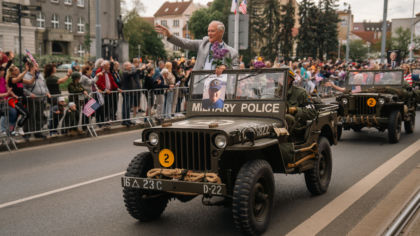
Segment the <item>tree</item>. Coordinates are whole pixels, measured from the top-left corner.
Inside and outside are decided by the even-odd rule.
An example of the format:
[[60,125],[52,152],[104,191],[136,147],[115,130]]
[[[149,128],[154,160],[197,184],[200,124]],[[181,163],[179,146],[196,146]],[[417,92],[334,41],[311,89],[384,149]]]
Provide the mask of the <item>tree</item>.
[[338,15],[335,9],[337,6],[336,4],[337,0],[321,0],[319,10],[321,14],[320,15],[318,23],[318,34],[317,41],[319,42],[318,51],[318,58],[323,58],[325,53],[328,59],[332,57],[337,56],[338,44],[338,35],[337,24],[339,21]]
[[264,45],[261,49],[261,52],[267,59],[274,60],[278,54],[278,46],[280,42],[280,6],[278,0],[265,0],[264,8],[261,16],[258,17],[255,21],[254,29],[257,34]]
[[154,59],[166,57],[166,54],[163,43],[154,29],[154,26],[149,23],[141,18],[138,14],[136,10],[133,10],[128,13],[124,19],[125,24],[124,27],[124,35],[127,40],[128,38],[129,48],[129,54],[130,58],[138,57],[138,45],[142,46],[141,47],[141,56],[148,56],[154,58]]
[[316,23],[318,16],[318,10],[314,4],[311,0],[302,0],[299,6],[299,21],[300,27],[298,36],[297,53],[297,57],[303,58],[304,57],[316,57],[317,52],[316,31],[317,27]]
[[406,58],[408,55],[408,48],[410,41],[410,31],[407,27],[407,29],[402,29],[404,28],[400,27],[396,29],[396,37],[393,37],[392,40],[392,50],[399,50],[402,59]]
[[207,35],[208,24],[209,25],[211,21],[215,20],[223,22],[225,25],[225,32],[224,39],[226,42],[228,29],[227,26],[228,17],[230,9],[229,1],[225,0],[215,0],[212,4],[210,8],[202,8],[194,12],[193,13],[189,21],[189,28],[194,36],[194,38],[199,39]]
[[282,16],[280,21],[281,29],[279,41],[280,41],[280,50],[286,60],[289,60],[291,55],[293,51],[293,45],[294,39],[292,35],[292,30],[295,24],[295,9],[293,5],[293,1],[289,0],[287,4],[281,6],[281,10]]
[[363,41],[364,40],[354,40],[349,43],[350,49],[349,56],[353,61],[357,61],[365,59],[367,54],[368,50]]

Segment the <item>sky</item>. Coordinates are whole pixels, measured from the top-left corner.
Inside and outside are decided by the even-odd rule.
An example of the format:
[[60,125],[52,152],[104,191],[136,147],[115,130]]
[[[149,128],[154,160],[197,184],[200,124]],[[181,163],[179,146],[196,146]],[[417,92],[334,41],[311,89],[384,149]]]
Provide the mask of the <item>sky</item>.
[[[383,8],[384,0],[339,0],[340,5],[341,5],[339,9],[343,9],[343,3],[345,2],[350,3],[354,18],[357,23],[364,20],[369,21],[381,21],[383,17]],[[413,0],[388,0],[388,15],[387,19],[390,20],[394,18],[409,18],[412,16],[412,12]],[[145,11],[140,15],[147,16],[153,16],[154,14],[166,0],[141,0],[141,1],[145,7]],[[415,14],[420,12],[420,1],[417,0],[415,8]],[[192,0],[197,3],[206,4],[212,0]],[[126,0],[130,8],[130,5],[133,0]],[[170,0],[169,1],[174,2],[177,0]]]

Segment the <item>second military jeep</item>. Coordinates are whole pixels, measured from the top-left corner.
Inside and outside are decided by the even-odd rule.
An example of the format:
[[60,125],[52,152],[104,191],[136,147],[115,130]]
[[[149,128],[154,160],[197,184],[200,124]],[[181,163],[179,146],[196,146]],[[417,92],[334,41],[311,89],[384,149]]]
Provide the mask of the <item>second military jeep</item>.
[[343,94],[335,98],[339,104],[339,114],[338,137],[340,138],[342,129],[347,130],[352,129],[358,133],[363,127],[372,127],[376,128],[380,131],[388,130],[388,139],[390,143],[396,143],[400,140],[402,123],[403,121],[406,133],[411,133],[414,131],[416,110],[416,96],[410,87],[405,83],[402,70],[365,70],[361,71],[349,71],[346,80],[346,87],[348,90]]
[[233,220],[237,228],[247,234],[259,234],[265,231],[269,223],[275,190],[273,173],[304,174],[307,188],[312,194],[317,195],[326,192],[330,182],[332,167],[332,157],[330,145],[336,144],[337,105],[315,104],[317,115],[315,119],[306,122],[306,127],[299,137],[290,137],[285,117],[287,112],[286,98],[288,69],[266,69],[262,70],[229,70],[218,76],[209,71],[196,71],[192,74],[186,120],[164,123],[160,126],[145,129],[142,133],[142,140],[134,142],[137,145],[146,146],[149,151],[141,153],[132,160],[122,181],[124,201],[129,214],[140,221],[148,221],[157,218],[161,215],[170,199],[176,199],[185,202],[201,195],[203,204],[228,206],[232,208]]

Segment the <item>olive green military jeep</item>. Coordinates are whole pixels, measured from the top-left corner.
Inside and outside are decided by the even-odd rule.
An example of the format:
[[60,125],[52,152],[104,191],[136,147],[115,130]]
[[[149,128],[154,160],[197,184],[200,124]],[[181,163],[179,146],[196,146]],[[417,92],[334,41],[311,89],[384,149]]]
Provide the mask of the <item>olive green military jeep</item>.
[[186,120],[170,123],[164,123],[160,126],[145,129],[142,133],[142,140],[135,141],[135,145],[146,146],[149,151],[138,154],[131,162],[122,181],[124,201],[129,214],[140,221],[150,221],[161,215],[171,198],[186,202],[201,194],[203,205],[224,205],[232,208],[233,220],[238,229],[247,234],[259,234],[265,231],[268,226],[273,205],[273,199],[275,194],[273,173],[304,174],[307,188],[314,195],[322,194],[327,191],[331,177],[332,165],[332,157],[330,145],[336,144],[337,105],[314,104],[318,114],[315,119],[305,122],[307,127],[301,133],[301,137],[290,137],[285,117],[287,109],[285,100],[288,69],[246,70],[229,70],[218,76],[209,71],[196,71],[192,74]]
[[362,71],[349,71],[346,80],[346,85],[347,91],[335,99],[339,105],[339,113],[338,138],[340,139],[342,129],[347,130],[352,129],[358,133],[363,127],[373,127],[381,131],[388,130],[388,139],[390,143],[396,143],[400,141],[402,121],[407,134],[414,132],[416,109],[417,104],[415,94],[404,80],[402,70],[364,70]]

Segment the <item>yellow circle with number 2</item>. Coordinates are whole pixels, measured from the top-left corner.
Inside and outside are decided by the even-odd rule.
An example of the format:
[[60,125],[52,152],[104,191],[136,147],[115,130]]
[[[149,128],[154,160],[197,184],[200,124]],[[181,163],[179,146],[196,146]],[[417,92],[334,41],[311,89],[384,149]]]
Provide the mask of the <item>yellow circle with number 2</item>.
[[173,165],[174,161],[174,155],[172,151],[168,149],[164,149],[159,152],[159,161],[162,167],[169,167]]
[[373,98],[369,98],[367,101],[367,105],[370,107],[374,107],[376,104],[376,100]]

